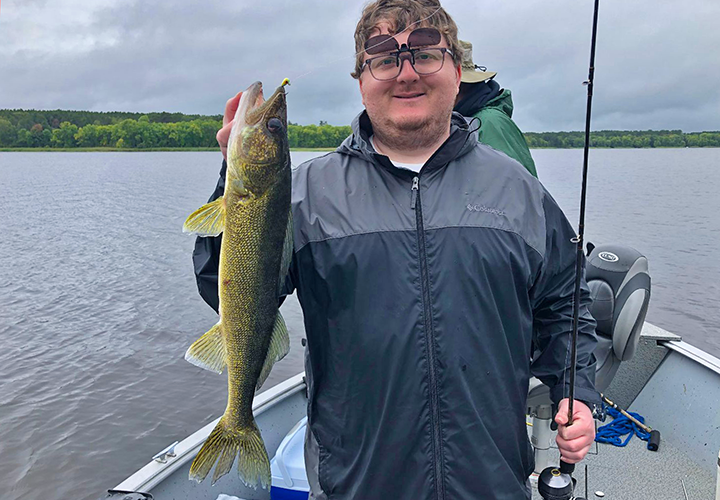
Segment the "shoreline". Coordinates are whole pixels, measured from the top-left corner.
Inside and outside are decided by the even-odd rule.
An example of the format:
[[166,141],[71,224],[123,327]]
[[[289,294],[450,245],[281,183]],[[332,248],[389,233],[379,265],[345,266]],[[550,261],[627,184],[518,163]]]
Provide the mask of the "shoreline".
[[[219,151],[218,147],[210,148],[202,148],[198,147],[188,148],[115,148],[111,147],[67,148],[10,148],[0,147],[0,152],[124,152],[128,153],[147,152],[210,152]],[[632,147],[620,148],[592,146],[590,149],[638,150],[661,149],[717,149],[717,146],[688,146],[646,147],[638,148]],[[291,151],[302,152],[331,152],[336,150],[336,148],[291,148]],[[582,150],[582,147],[554,148],[556,147],[531,147],[530,150],[548,150],[552,149],[565,150]]]
[[[139,152],[219,152],[219,148],[215,147],[211,148],[202,148],[198,147],[192,148],[116,148],[109,147],[71,148],[8,148],[0,147],[0,152],[126,152],[130,153]],[[328,152],[333,151],[337,148],[292,148],[291,151],[308,152]]]

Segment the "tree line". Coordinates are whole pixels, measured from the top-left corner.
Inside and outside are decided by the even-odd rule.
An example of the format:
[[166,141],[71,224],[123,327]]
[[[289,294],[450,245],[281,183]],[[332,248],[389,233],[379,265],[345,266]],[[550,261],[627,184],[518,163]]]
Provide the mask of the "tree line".
[[[130,149],[181,148],[217,148],[215,134],[222,124],[222,116],[188,115],[180,113],[151,113],[99,112],[54,110],[48,111],[26,110],[0,110],[0,148],[107,148]],[[591,146],[605,148],[711,147],[720,147],[720,132],[685,133],[680,130],[642,131],[618,131],[606,130],[593,132],[591,136]],[[290,123],[288,129],[290,148],[336,148],[351,132],[350,126],[333,126],[321,121],[319,125],[301,125]],[[524,134],[530,148],[582,148],[584,144],[584,132],[550,132],[538,133],[530,132]]]
[[[0,110],[0,148],[106,148],[129,149],[196,148],[217,148],[216,133],[222,125],[222,116],[184,115],[180,113],[103,113],[84,111],[48,111]],[[335,148],[352,132],[350,126],[333,126],[321,121],[319,125],[300,125],[289,123],[288,136],[291,148]]]
[[[685,133],[680,130],[638,131],[624,131],[604,130],[591,132],[590,145],[597,148],[657,148],[670,147],[674,148],[695,147],[720,147],[720,131],[689,133]],[[560,132],[538,133],[529,132],[524,134],[529,148],[584,148],[585,132]]]

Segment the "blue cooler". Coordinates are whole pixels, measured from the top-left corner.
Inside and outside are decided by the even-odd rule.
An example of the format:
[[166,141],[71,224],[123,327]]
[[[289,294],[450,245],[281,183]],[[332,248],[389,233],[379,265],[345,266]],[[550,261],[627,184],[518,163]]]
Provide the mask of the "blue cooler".
[[306,474],[304,459],[304,442],[307,423],[307,417],[303,417],[290,431],[281,442],[271,463],[271,500],[307,500],[309,496],[309,487]]

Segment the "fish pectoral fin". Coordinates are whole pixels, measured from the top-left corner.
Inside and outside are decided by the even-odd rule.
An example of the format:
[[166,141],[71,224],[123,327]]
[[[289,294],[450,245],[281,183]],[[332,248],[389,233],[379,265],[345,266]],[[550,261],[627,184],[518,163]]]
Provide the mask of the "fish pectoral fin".
[[278,311],[274,327],[271,338],[267,356],[264,363],[256,387],[257,391],[267,379],[275,363],[285,357],[289,351],[290,347],[289,333],[283,318],[279,310]]
[[221,324],[219,321],[214,327],[192,344],[185,354],[185,359],[196,366],[221,374],[226,366],[226,351],[222,333],[223,333]]
[[266,449],[258,428],[254,422],[248,427],[244,429],[237,429],[228,424],[223,416],[204,444],[192,463],[189,474],[190,479],[200,482],[205,479],[217,461],[211,484],[216,484],[218,479],[229,472],[237,455],[238,459],[238,471],[240,478],[245,485],[254,488],[261,487],[269,490],[271,485],[271,478],[270,465]]
[[196,234],[203,237],[214,236],[218,236],[224,231],[226,216],[225,200],[223,196],[211,202],[204,205],[191,214],[186,220],[183,226],[183,232]]
[[238,201],[247,201],[245,200],[251,196],[251,192],[245,188],[244,182],[241,177],[235,177],[230,182],[230,189],[241,199]]

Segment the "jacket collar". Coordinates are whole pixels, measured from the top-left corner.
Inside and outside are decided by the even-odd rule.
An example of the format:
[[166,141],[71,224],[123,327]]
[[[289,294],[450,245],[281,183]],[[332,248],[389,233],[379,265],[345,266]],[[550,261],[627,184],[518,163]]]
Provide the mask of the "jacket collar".
[[[345,139],[337,150],[339,153],[358,157],[387,169],[396,175],[400,175],[404,177],[417,175],[406,170],[395,167],[387,156],[375,152],[370,144],[369,139],[373,132],[372,125],[367,112],[363,111],[353,119],[351,126],[353,134]],[[476,146],[478,139],[476,126],[470,127],[469,122],[459,113],[454,112],[451,119],[451,128],[449,137],[430,158],[423,167],[423,172],[437,169],[443,167],[452,161],[466,154]]]

